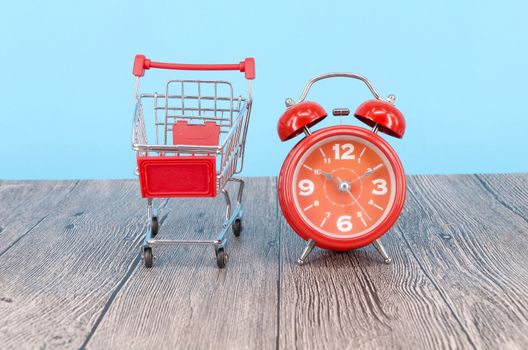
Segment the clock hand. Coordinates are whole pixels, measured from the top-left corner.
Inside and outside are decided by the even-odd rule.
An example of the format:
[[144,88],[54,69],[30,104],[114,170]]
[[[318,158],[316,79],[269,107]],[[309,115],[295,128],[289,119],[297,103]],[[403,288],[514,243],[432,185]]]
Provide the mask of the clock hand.
[[341,177],[334,178],[331,173],[327,173],[321,170],[321,174],[328,180],[333,182],[337,184],[339,191],[346,192],[350,195],[355,203],[365,215],[369,221],[373,221],[372,220],[366,211],[362,206],[354,195],[350,191],[350,185],[355,182],[365,177],[370,176],[373,172],[377,170],[383,166],[383,164],[380,164],[373,168],[374,169],[369,170],[359,177],[354,180],[350,182],[344,181],[339,178]]
[[344,180],[343,182],[338,176],[337,180],[338,179],[340,186],[340,188],[344,188],[345,192],[347,192],[352,198],[355,203],[365,215],[369,221],[373,221],[365,210],[361,205],[357,199],[350,191],[349,182],[348,185],[346,186],[342,186],[342,184],[347,184]]
[[348,183],[349,185],[354,183],[366,177],[371,176],[374,172],[384,166],[383,165],[381,162],[380,164],[369,170],[368,170],[363,174],[357,178]]
[[363,212],[369,221],[373,221],[372,220],[365,210],[361,205],[355,196],[348,190],[347,193],[351,196],[353,200]]
[[321,175],[323,175],[327,180],[331,181],[335,181],[331,173],[327,173],[321,170],[320,171]]
[[328,180],[333,182],[337,184],[339,187],[340,182],[334,178],[332,174],[330,173],[325,172],[321,170],[320,169],[321,175],[322,175]]

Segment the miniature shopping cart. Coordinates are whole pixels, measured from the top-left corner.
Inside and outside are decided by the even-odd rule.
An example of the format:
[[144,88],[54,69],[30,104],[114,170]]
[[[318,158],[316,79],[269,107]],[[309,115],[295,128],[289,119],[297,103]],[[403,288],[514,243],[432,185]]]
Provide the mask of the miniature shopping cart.
[[[148,222],[142,249],[142,257],[145,267],[149,268],[153,266],[154,257],[152,247],[158,244],[197,244],[214,246],[218,268],[223,268],[228,260],[224,248],[227,241],[226,234],[230,228],[238,238],[242,230],[242,221],[243,211],[241,205],[244,183],[242,179],[232,177],[242,171],[246,136],[252,105],[252,81],[255,77],[255,64],[253,58],[247,58],[238,64],[179,64],[155,62],[142,55],[136,55],[133,70],[135,77],[136,106],[133,123],[132,148],[136,152],[137,164],[136,174],[138,175],[142,197],[147,199],[147,216]],[[156,239],[160,224],[158,209],[153,206],[153,198],[184,197],[215,197],[221,192],[224,196],[227,206],[224,222],[216,238],[210,240]],[[245,73],[245,77],[248,81],[248,97],[234,97],[232,84],[226,81],[206,80],[167,80],[162,93],[139,93],[139,82],[145,71],[151,68],[178,70],[238,70]],[[238,182],[238,192],[236,198],[236,206],[232,205],[226,186],[228,182]],[[148,143],[147,134],[151,137],[155,133],[155,143]]]

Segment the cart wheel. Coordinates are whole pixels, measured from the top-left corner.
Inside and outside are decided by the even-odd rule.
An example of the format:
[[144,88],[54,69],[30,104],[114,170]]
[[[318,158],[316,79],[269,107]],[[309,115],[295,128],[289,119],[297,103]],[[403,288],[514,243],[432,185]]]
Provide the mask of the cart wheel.
[[151,233],[152,237],[155,237],[157,234],[159,230],[159,224],[157,216],[155,216],[152,218],[151,225]]
[[150,247],[144,247],[143,250],[143,258],[144,266],[147,268],[151,268],[153,265],[153,257],[152,248]]
[[239,237],[241,233],[242,229],[242,224],[241,219],[237,219],[233,222],[232,227],[233,233],[235,237]]
[[218,268],[224,268],[227,262],[227,255],[225,252],[223,247],[215,247],[216,259]]

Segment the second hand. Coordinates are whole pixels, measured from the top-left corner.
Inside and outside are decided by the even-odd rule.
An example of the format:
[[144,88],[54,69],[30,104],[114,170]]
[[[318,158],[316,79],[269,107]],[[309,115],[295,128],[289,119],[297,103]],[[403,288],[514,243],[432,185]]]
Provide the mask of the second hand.
[[[350,187],[349,189],[347,185],[346,191],[352,198],[355,203],[365,215],[369,221],[373,221],[372,220],[366,211],[361,205],[355,196],[350,192]],[[345,183],[347,182],[342,181],[338,176],[337,180],[339,181],[339,184]],[[349,182],[348,184],[350,184]]]

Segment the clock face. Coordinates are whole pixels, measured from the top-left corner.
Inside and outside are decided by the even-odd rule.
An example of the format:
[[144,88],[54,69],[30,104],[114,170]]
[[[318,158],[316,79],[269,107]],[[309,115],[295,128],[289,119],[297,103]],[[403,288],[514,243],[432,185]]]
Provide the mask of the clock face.
[[294,171],[292,186],[293,196],[296,209],[307,223],[316,230],[328,236],[339,238],[350,238],[360,236],[371,230],[382,222],[389,212],[394,203],[395,193],[395,174],[387,158],[379,148],[372,143],[356,136],[342,135],[324,139],[314,144],[303,154]]
[[288,155],[283,164],[278,182],[278,190],[279,204],[286,219],[295,232],[305,239],[313,239],[318,247],[336,250],[346,250],[359,248],[372,242],[389,230],[399,217],[404,204],[406,191],[404,170],[397,155],[387,142],[378,135],[360,127],[340,125],[319,130],[301,140]]

